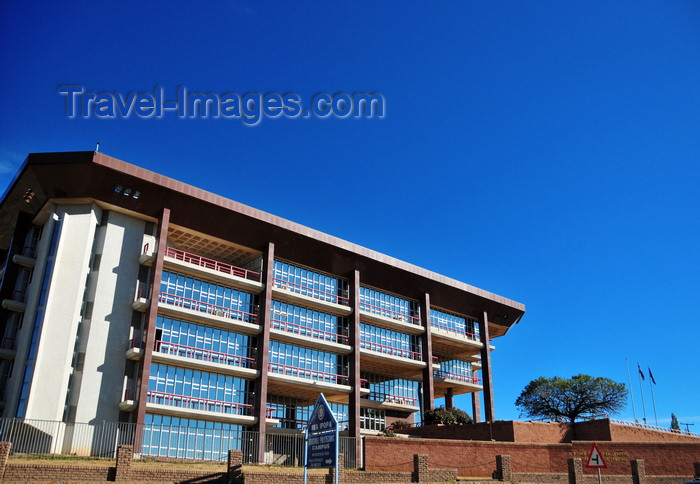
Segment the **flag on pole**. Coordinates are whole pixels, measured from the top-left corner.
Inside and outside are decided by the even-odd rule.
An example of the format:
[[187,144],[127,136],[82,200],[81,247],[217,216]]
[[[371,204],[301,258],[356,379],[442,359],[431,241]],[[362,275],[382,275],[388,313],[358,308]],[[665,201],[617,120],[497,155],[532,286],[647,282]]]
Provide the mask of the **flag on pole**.
[[645,380],[645,377],[643,371],[642,371],[640,366],[638,362],[638,371],[641,379],[644,380]]
[[648,367],[648,372],[650,379],[653,384],[656,384],[656,382],[652,373],[650,369],[650,367]]

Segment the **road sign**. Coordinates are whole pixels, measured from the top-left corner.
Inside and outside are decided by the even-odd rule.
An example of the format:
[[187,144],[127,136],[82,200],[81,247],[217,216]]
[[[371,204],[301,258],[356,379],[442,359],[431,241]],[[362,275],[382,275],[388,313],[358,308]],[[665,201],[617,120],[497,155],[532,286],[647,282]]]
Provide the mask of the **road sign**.
[[320,394],[311,416],[307,424],[306,465],[307,468],[328,468],[337,466],[338,444],[338,424],[323,394]]
[[588,460],[586,466],[588,468],[608,468],[604,461],[602,455],[597,446],[598,445],[594,443],[591,449]]

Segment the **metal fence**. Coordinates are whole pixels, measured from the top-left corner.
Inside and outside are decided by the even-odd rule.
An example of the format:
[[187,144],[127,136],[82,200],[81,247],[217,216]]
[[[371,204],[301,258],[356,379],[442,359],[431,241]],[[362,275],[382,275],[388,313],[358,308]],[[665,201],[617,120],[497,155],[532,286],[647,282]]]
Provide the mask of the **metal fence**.
[[[242,451],[244,463],[262,463],[281,466],[304,466],[304,434],[276,433],[269,431],[265,433],[264,455],[260,455],[260,432],[226,429],[211,422],[204,427],[197,427],[106,422],[96,424],[10,418],[0,418],[0,440],[12,442],[11,452],[26,454],[55,454],[115,458],[118,445],[133,445],[136,458],[162,458],[188,460],[223,461],[227,459],[228,450],[237,449]],[[358,468],[363,466],[363,453],[356,453],[356,438],[340,436],[339,441],[339,452],[344,454],[345,467]]]

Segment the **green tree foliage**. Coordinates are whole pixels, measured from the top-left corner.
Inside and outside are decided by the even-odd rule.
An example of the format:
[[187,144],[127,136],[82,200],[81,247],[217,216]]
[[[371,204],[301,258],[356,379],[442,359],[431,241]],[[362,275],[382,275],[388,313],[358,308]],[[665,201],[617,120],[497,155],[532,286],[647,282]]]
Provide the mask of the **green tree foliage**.
[[423,413],[423,421],[428,424],[465,424],[472,423],[472,418],[463,410],[456,408],[446,408],[442,406],[433,410],[428,410]]
[[573,423],[576,419],[595,416],[603,413],[614,414],[620,411],[625,407],[627,392],[625,385],[606,378],[580,374],[568,379],[557,377],[549,378],[541,377],[530,382],[525,388],[515,402],[522,415],[530,418],[563,421],[567,420]]
[[680,430],[679,422],[677,417],[673,412],[671,415],[671,424],[670,428],[674,430]]

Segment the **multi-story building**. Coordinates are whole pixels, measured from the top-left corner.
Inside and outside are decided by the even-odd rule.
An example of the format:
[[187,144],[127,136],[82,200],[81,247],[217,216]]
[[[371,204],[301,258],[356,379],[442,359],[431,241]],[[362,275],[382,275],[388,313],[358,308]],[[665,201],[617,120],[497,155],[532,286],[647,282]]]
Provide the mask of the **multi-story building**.
[[[326,396],[347,436],[380,431],[394,419],[419,422],[421,411],[434,408],[436,399],[445,398],[445,406],[452,407],[454,395],[471,393],[474,419],[494,419],[493,383],[491,376],[491,340],[504,335],[525,314],[522,304],[95,152],[30,154],[0,202],[1,309],[0,395],[3,416],[66,422],[135,422],[147,429],[139,444],[143,453],[162,454],[163,426],[198,429],[205,433],[255,431],[261,434],[301,432],[320,392]],[[186,439],[167,446],[184,447],[201,445]],[[263,455],[265,439],[261,439],[257,450]]]

